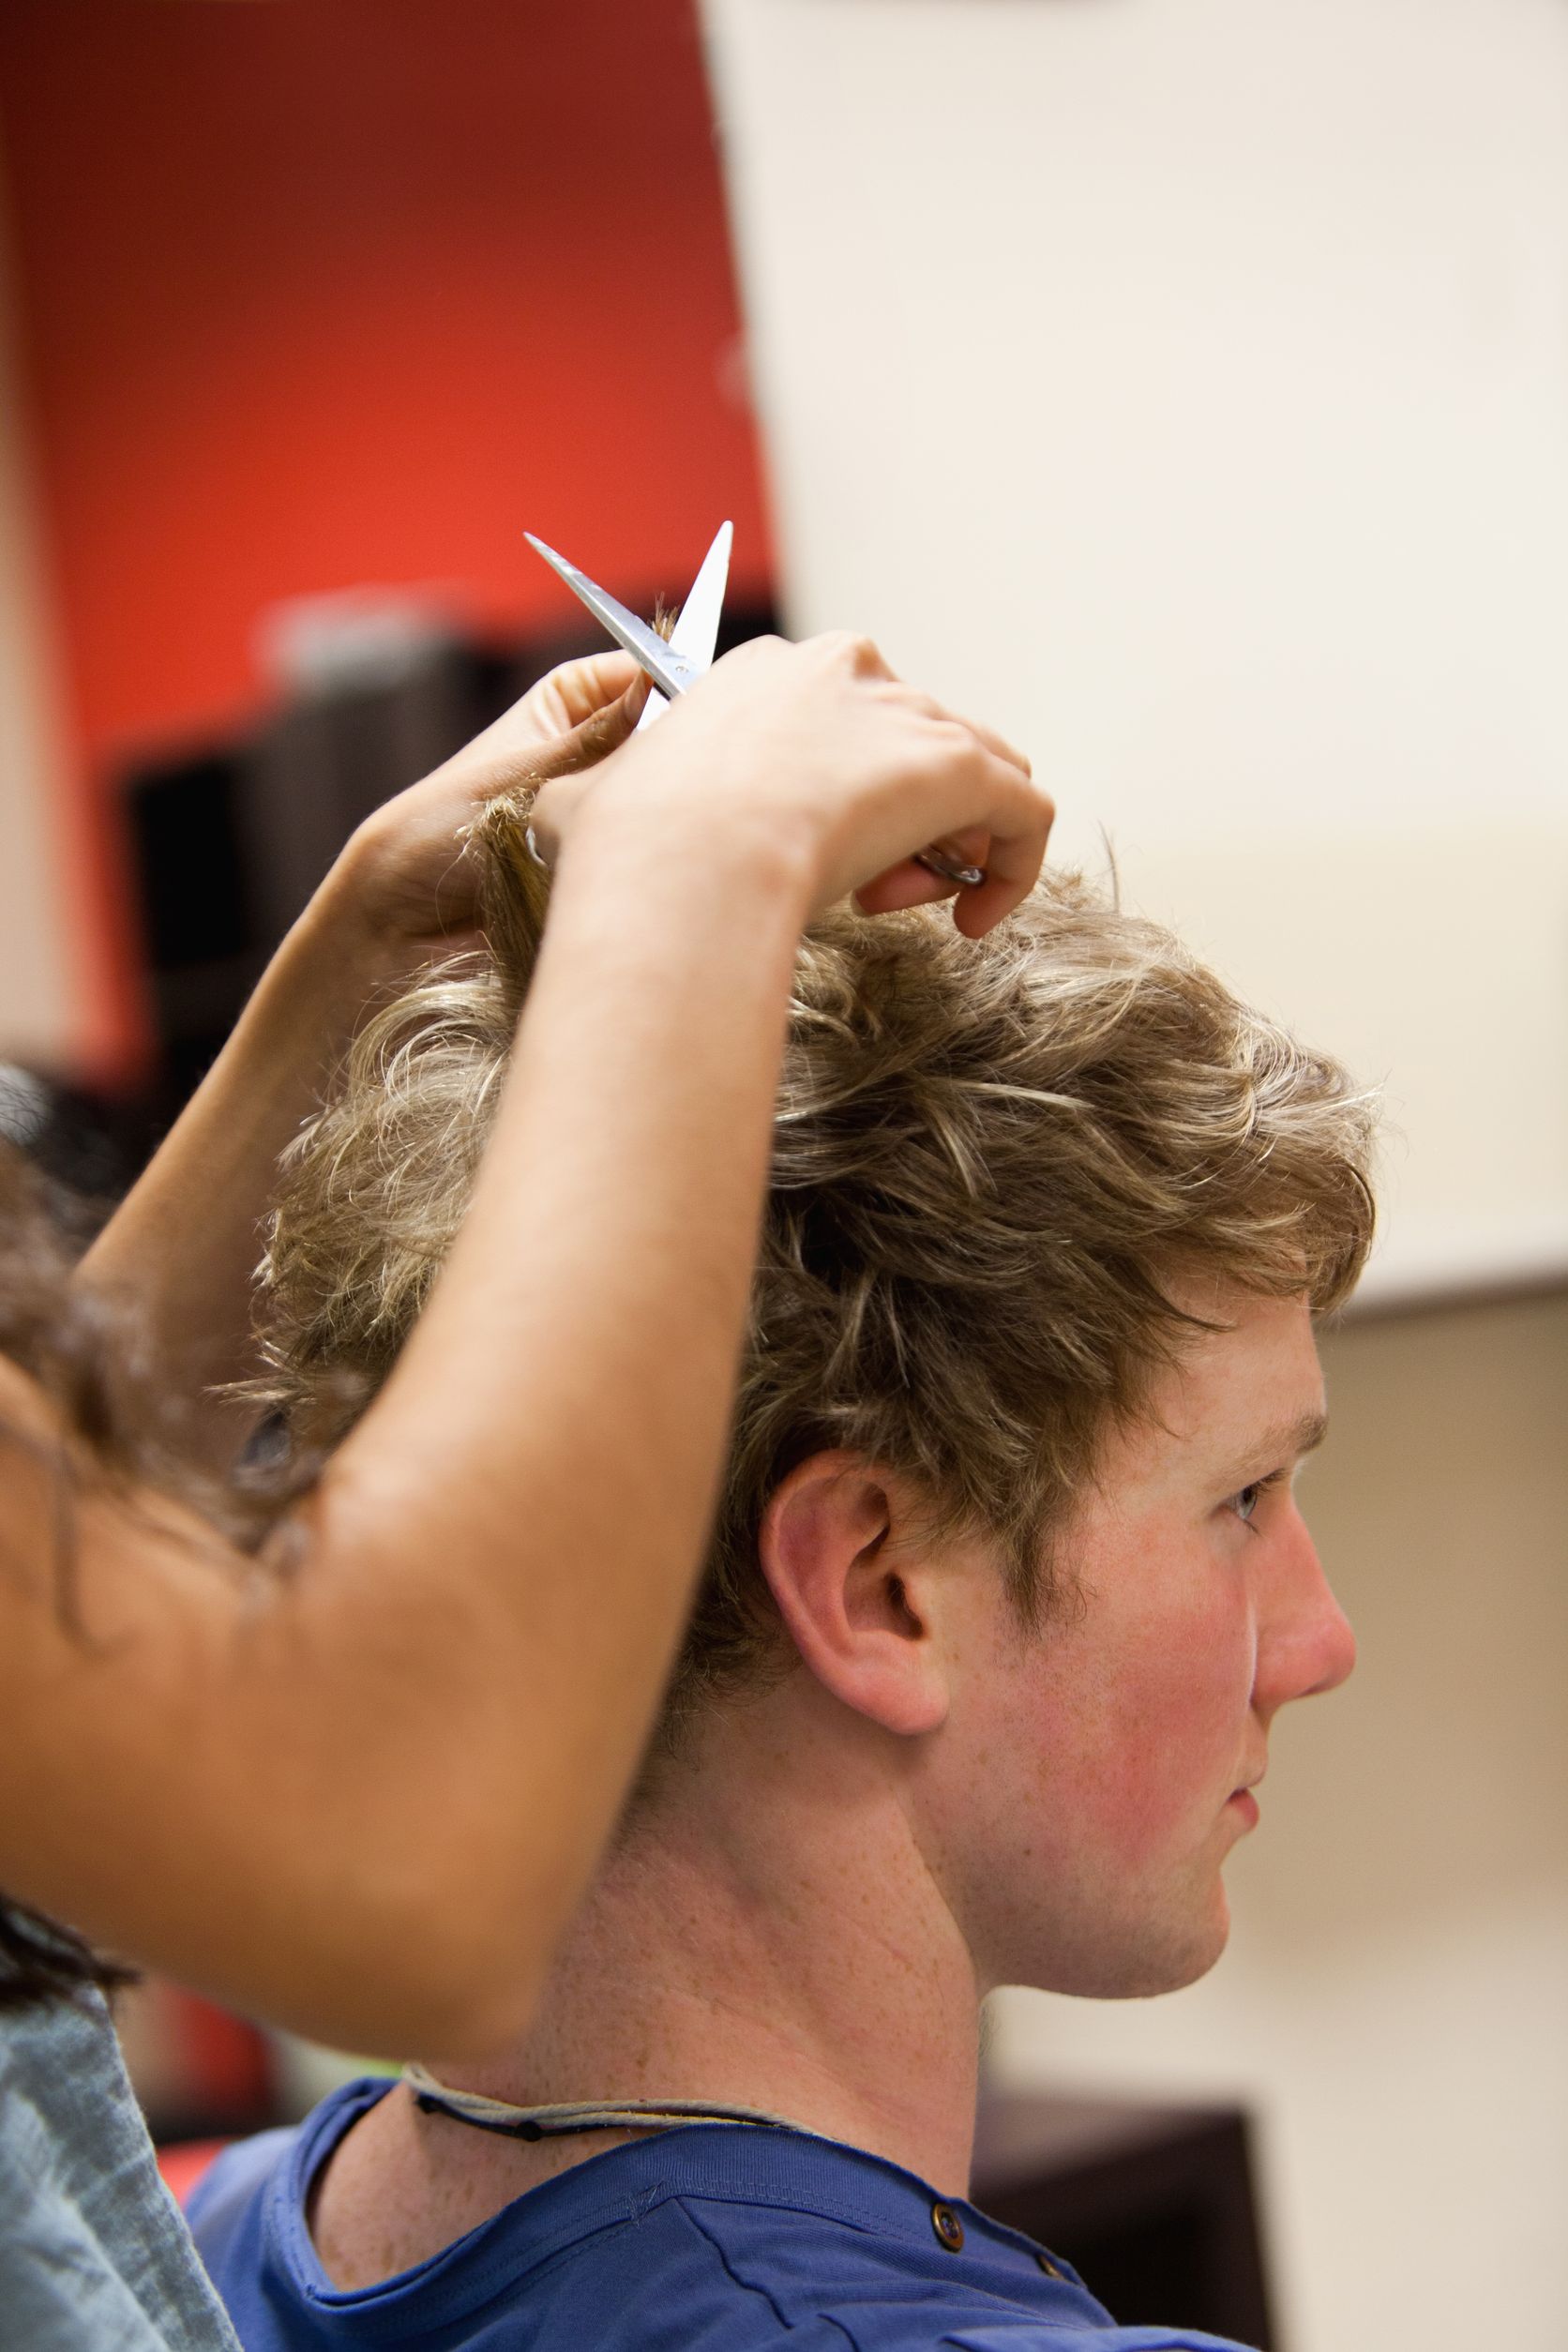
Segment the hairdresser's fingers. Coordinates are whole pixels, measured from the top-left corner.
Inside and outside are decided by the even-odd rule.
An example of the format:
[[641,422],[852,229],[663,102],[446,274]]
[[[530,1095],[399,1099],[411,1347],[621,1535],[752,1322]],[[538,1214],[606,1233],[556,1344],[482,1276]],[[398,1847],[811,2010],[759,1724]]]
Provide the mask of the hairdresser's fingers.
[[616,648],[598,654],[559,665],[526,692],[517,708],[520,718],[525,715],[540,733],[552,736],[569,732],[605,706],[616,702],[642,675],[632,656]]
[[[956,897],[968,886],[935,871],[917,857],[899,862],[853,893],[858,911],[870,916]],[[964,827],[945,837],[931,849],[950,865],[984,869],[990,849],[990,834],[983,827]]]
[[[972,860],[984,874],[980,883],[961,885],[952,897],[956,927],[967,936],[980,937],[1011,912],[1032,889],[1043,864],[1055,812],[1051,799],[1014,758],[994,752],[972,730],[942,714],[920,718],[908,783],[898,804],[897,830],[902,831],[923,807],[934,820],[922,849],[934,842],[955,844],[977,833],[984,838],[984,852]],[[895,901],[894,867],[878,860],[867,882],[853,878],[859,889],[876,888],[873,904],[883,910]],[[929,895],[913,883],[908,887],[911,903]],[[887,840],[884,832],[885,852],[904,844]]]
[[998,758],[1029,777],[1033,773],[1027,755],[1013,745],[998,731],[959,713],[956,713],[928,695],[906,687],[901,690],[922,716],[941,723],[958,723]]
[[1016,830],[995,828],[985,867],[985,880],[976,887],[960,890],[953,905],[956,927],[968,937],[980,938],[1027,897],[1042,868],[1055,813],[1053,803],[1041,792],[1036,812]]
[[433,810],[449,809],[454,828],[465,822],[464,800],[471,804],[467,815],[499,793],[526,786],[544,753],[565,740],[576,745],[571,756],[584,765],[606,755],[632,731],[645,701],[646,686],[637,663],[618,650],[560,665],[415,790]]
[[[1018,761],[996,752],[967,725],[947,716],[905,708],[904,720],[889,736],[896,757],[882,790],[850,812],[830,852],[823,899],[877,887],[872,903],[884,910],[895,898],[894,869],[923,852],[972,831],[989,837],[982,864],[985,879],[977,885],[964,885],[955,898],[955,920],[964,932],[978,937],[1019,902],[1039,874],[1054,810],[1049,798]],[[932,895],[912,882],[904,888],[914,903]]]
[[537,777],[538,786],[528,811],[530,843],[535,854],[546,867],[553,868],[577,810],[595,779],[593,774],[577,763],[557,765],[554,773]]
[[592,709],[561,736],[562,744],[572,746],[575,766],[592,766],[629,738],[639,723],[646,704],[650,682],[635,664],[632,678],[619,694]]
[[856,911],[867,916],[884,915],[954,897],[961,886],[910,861],[904,861],[852,893]]
[[874,639],[864,633],[835,628],[794,642],[775,638],[748,641],[759,647],[782,647],[790,651],[841,666],[856,678],[900,684]]
[[645,682],[633,664],[633,678],[618,697],[595,708],[568,727],[535,735],[519,735],[495,743],[475,779],[482,799],[535,787],[559,776],[596,766],[633,734],[646,700]]

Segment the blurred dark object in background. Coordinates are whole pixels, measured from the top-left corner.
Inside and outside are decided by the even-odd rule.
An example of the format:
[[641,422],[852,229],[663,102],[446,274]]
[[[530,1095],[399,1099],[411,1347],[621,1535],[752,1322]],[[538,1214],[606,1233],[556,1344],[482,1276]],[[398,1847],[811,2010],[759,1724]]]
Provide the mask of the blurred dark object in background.
[[[177,1112],[220,1047],[265,962],[356,825],[384,800],[425,776],[491,721],[560,660],[603,648],[601,636],[576,630],[510,647],[468,642],[435,617],[337,598],[290,621],[288,648],[274,657],[290,688],[274,712],[245,737],[141,763],[124,778],[123,796],[157,1046],[157,1074],[143,1102],[104,1116],[142,1149]],[[726,612],[718,652],[778,626],[770,607],[756,605]]]
[[54,1218],[64,1235],[78,1247],[85,1247],[146,1161],[161,1129],[158,1107],[151,1093],[113,1093],[69,1082],[20,1063],[0,1061],[0,1139],[19,1147],[43,1173],[49,1184]]
[[1179,2324],[1270,2351],[1274,2342],[1247,2117],[1238,2109],[1019,2093],[984,2100],[977,2128],[972,2200],[993,2218],[1033,2238],[1071,2262],[1122,2326]]

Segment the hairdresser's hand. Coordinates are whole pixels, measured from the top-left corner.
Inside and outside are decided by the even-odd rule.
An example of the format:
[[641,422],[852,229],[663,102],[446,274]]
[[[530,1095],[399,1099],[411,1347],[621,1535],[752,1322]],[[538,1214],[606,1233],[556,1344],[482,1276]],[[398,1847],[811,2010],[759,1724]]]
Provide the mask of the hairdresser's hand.
[[488,800],[551,774],[562,760],[594,761],[630,735],[646,697],[640,671],[628,655],[609,651],[557,667],[486,730],[429,776],[384,805],[356,831],[323,888],[334,919],[364,941],[370,961],[393,969],[473,943],[477,925],[476,880],[464,833]]
[[[762,838],[802,856],[812,912],[853,892],[867,913],[952,897],[958,928],[978,937],[1020,901],[1039,874],[1054,810],[1022,756],[991,731],[962,720],[893,676],[876,649],[863,639],[832,634],[793,645],[776,639],[755,640],[726,657],[655,727],[616,750],[600,770],[550,782],[535,803],[535,827],[549,852],[566,846],[583,817],[649,828],[661,848],[679,842],[693,858],[713,860],[725,841]],[[915,852],[938,842],[954,861],[982,866],[988,879],[974,888],[957,885],[911,862]]]

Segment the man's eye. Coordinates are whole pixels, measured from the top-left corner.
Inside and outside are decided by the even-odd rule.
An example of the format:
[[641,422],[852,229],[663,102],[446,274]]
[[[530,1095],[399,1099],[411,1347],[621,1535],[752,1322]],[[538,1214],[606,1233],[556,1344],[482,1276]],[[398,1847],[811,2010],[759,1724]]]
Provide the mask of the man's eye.
[[1228,1507],[1245,1524],[1251,1523],[1262,1495],[1266,1489],[1268,1481],[1259,1481],[1248,1485],[1229,1500]]

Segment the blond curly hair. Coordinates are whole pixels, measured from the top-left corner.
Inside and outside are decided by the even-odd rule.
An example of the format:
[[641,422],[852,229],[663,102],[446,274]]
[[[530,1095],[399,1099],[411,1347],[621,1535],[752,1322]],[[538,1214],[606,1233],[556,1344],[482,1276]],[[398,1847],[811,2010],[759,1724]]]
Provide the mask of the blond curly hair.
[[[1306,1292],[1320,1314],[1348,1296],[1371,1244],[1373,1106],[1338,1067],[1242,1003],[1166,930],[1129,914],[1077,876],[1055,873],[983,941],[961,938],[942,907],[867,921],[844,909],[815,922],[799,949],[774,1128],[772,1171],[723,1492],[701,1588],[665,1715],[670,1733],[705,1695],[742,1687],[788,1657],[756,1556],[766,1498],[792,1467],[822,1448],[847,1448],[905,1475],[942,1528],[976,1527],[998,1538],[1020,1621],[1037,1622],[1063,1587],[1048,1538],[1088,1476],[1109,1425],[1137,1414],[1151,1377],[1193,1330],[1169,1295],[1174,1275],[1199,1273],[1261,1294]],[[357,1037],[337,1090],[288,1153],[261,1277],[260,1329],[268,1373],[251,1391],[280,1410],[302,1446],[332,1444],[392,1366],[460,1227],[505,1071],[545,919],[549,884],[526,851],[526,797],[495,803],[475,836],[486,879],[488,956],[433,972],[379,1013]]]

